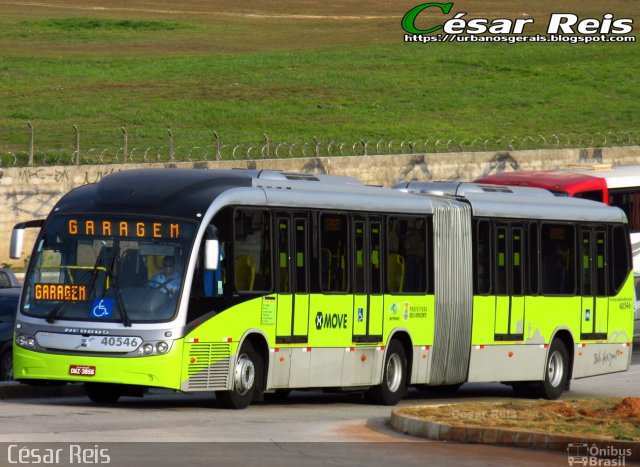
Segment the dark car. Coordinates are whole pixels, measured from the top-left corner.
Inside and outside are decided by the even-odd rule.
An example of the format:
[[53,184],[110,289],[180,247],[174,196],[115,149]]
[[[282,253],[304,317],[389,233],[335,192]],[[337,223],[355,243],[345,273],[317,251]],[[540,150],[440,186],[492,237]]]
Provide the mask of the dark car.
[[12,357],[13,330],[21,288],[17,287],[0,288],[0,380],[9,380],[13,379],[13,355]]

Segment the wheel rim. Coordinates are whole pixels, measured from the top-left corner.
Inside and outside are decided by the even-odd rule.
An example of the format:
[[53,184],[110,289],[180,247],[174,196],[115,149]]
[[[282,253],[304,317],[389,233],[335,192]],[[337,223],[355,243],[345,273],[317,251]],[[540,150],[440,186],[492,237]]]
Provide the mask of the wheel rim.
[[391,355],[387,364],[386,373],[386,380],[388,388],[391,392],[396,392],[399,388],[401,383],[402,375],[402,363],[399,355],[395,353]]
[[555,387],[559,386],[562,380],[564,372],[564,363],[560,352],[556,351],[551,355],[549,361],[547,371],[547,379],[551,386]]
[[252,361],[247,356],[243,354],[239,358],[236,364],[234,377],[235,387],[237,392],[244,395],[253,387],[255,376],[255,367]]

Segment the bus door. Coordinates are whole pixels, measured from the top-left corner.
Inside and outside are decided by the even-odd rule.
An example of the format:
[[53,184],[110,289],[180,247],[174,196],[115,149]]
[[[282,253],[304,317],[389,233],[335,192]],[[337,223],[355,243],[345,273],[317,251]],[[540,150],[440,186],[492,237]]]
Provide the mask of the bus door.
[[277,285],[278,297],[276,331],[276,344],[306,343],[308,339],[309,313],[309,284],[307,263],[308,259],[308,219],[302,215],[298,216],[285,214],[281,214],[276,216],[277,240]]
[[605,272],[606,256],[606,229],[583,227],[580,230],[580,268],[582,305],[581,328],[581,340],[606,339],[608,332],[608,324],[609,302],[607,294],[607,276]]
[[354,270],[353,275],[354,279],[353,286],[354,297],[353,316],[353,343],[376,343],[382,341],[383,298],[382,292],[381,253],[381,220],[377,217],[366,219],[359,217],[355,217],[352,222],[354,245],[352,250]]
[[524,320],[525,308],[524,285],[524,269],[522,263],[524,255],[524,246],[523,227],[519,225],[502,224],[498,223],[495,228],[495,250],[496,254],[495,261],[496,306],[495,311],[494,337],[495,341],[521,341],[524,337]]

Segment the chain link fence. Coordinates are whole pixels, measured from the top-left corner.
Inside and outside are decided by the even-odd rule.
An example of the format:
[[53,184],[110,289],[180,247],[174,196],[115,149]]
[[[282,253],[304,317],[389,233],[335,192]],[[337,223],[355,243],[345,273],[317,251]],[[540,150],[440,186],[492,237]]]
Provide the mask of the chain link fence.
[[479,138],[432,137],[401,140],[397,139],[361,140],[353,142],[315,139],[311,141],[295,142],[274,142],[264,133],[261,140],[253,143],[225,143],[217,133],[213,132],[210,144],[187,146],[176,145],[172,131],[168,129],[167,144],[155,147],[129,147],[127,129],[122,127],[123,137],[122,145],[102,148],[82,148],[80,130],[74,125],[76,136],[75,147],[58,149],[42,150],[36,148],[32,130],[28,149],[23,151],[0,151],[0,167],[115,164],[228,161],[245,160],[353,156],[464,152],[525,150],[530,149],[564,149],[629,146],[640,145],[640,130],[579,134],[560,133],[547,135],[519,136],[504,136]]

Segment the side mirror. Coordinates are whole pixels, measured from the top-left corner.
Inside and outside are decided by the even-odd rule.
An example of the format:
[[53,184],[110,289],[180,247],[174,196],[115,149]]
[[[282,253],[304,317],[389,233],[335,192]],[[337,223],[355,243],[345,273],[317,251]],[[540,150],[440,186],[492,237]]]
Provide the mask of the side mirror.
[[44,223],[44,220],[34,220],[30,221],[19,223],[14,226],[12,232],[10,246],[10,259],[18,259],[22,256],[24,241],[25,229],[30,228],[41,228]]
[[207,229],[204,252],[204,266],[206,270],[217,270],[219,266],[219,256],[220,250],[219,241],[217,237],[217,229],[210,225]]
[[25,229],[15,226],[12,232],[10,246],[10,259],[18,259],[22,256],[24,240]]

